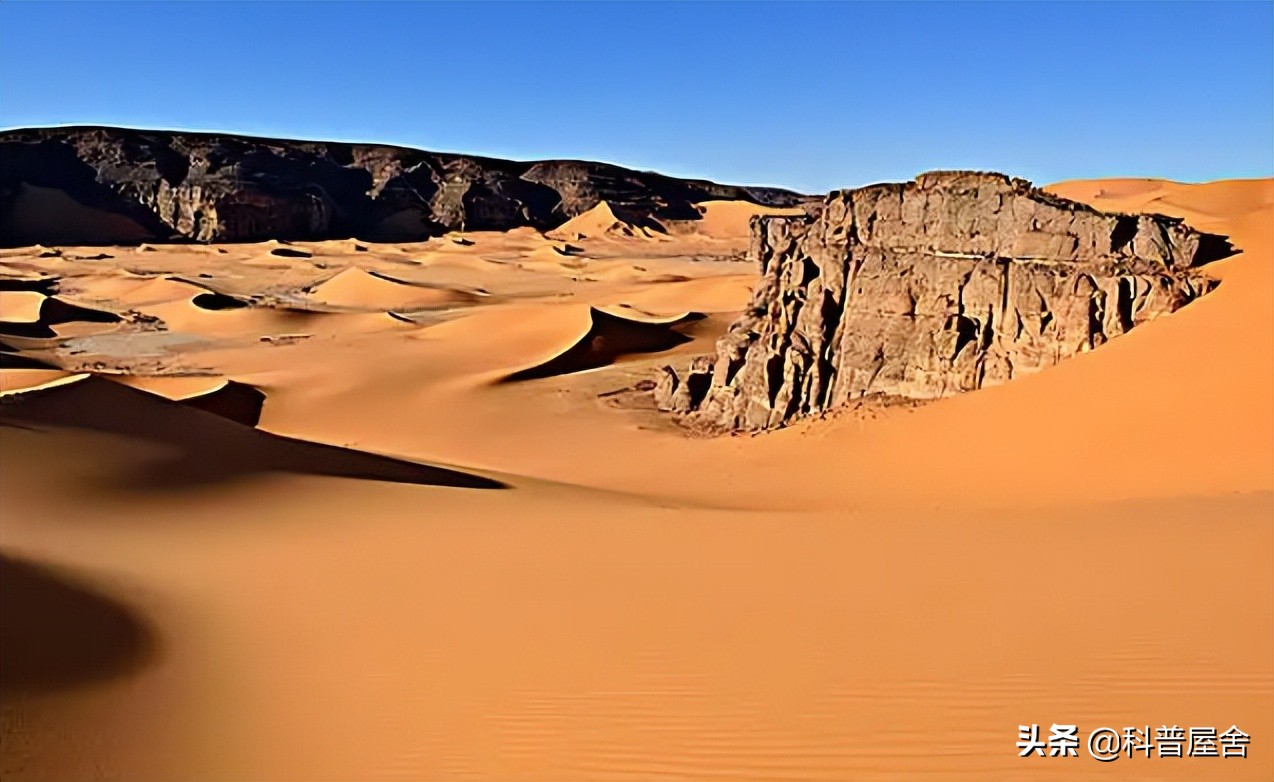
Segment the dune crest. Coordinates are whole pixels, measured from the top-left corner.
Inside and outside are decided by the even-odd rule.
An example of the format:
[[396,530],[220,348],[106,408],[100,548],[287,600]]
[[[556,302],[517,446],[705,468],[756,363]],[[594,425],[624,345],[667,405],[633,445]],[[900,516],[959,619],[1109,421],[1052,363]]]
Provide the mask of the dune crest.
[[755,217],[766,216],[797,216],[805,213],[803,209],[772,207],[745,201],[704,201],[693,205],[700,215],[699,220],[687,221],[679,221],[673,224],[679,229],[708,238],[727,240],[749,236],[751,220]]
[[346,448],[281,436],[259,430],[241,421],[244,398],[232,384],[221,387],[234,389],[232,398],[212,392],[176,402],[102,378],[90,376],[66,383],[54,384],[7,396],[4,412],[8,423],[75,429],[116,435],[130,441],[159,443],[173,447],[177,453],[122,477],[119,485],[134,489],[171,491],[195,485],[216,484],[246,475],[279,472],[362,478],[368,480],[473,488],[500,488],[504,485],[490,478]]
[[381,275],[369,272],[358,266],[352,266],[331,277],[306,289],[307,295],[315,301],[330,306],[381,310],[422,308],[468,304],[473,299],[464,292],[409,284]]
[[550,237],[568,240],[595,239],[663,239],[667,232],[664,225],[652,217],[641,215],[613,206],[604,200],[591,209],[569,220],[545,235]]
[[[17,314],[25,317],[16,321],[0,320],[0,336],[40,338],[52,338],[77,327],[82,331],[109,329],[124,320],[119,314],[72,302],[61,296],[45,296],[41,294],[33,294],[40,298],[28,297],[23,298],[23,310]],[[36,307],[35,318],[30,317],[32,307]]]
[[54,368],[20,368],[2,367],[0,371],[0,396],[4,396],[43,389],[80,381],[90,376],[85,373],[74,373]]
[[36,323],[40,318],[41,308],[46,296],[38,291],[8,291],[0,290],[0,321],[5,321],[17,323]]
[[686,313],[674,316],[657,316],[635,310],[615,307],[607,309],[590,308],[587,328],[578,339],[558,354],[538,364],[518,371],[506,377],[506,382],[538,379],[579,372],[607,366],[628,355],[663,352],[690,341],[678,328],[702,319],[702,313]]

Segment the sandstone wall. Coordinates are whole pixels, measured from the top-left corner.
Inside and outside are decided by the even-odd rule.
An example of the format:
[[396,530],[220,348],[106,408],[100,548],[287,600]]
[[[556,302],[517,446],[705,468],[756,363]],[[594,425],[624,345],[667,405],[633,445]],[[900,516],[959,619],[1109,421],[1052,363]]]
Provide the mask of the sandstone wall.
[[120,231],[102,232],[95,241],[92,224],[25,219],[44,207],[39,195],[54,190],[96,214],[121,218],[141,229],[144,240],[245,241],[360,237],[368,240],[414,241],[452,230],[503,230],[525,226],[548,230],[604,201],[644,217],[697,219],[692,203],[712,199],[740,199],[773,206],[791,206],[806,197],[774,188],[751,188],[680,179],[587,161],[520,162],[377,145],[277,140],[226,135],[89,127],[0,131],[0,245],[118,243]]
[[696,359],[684,374],[665,367],[655,388],[658,404],[708,426],[730,430],[763,430],[873,394],[916,399],[933,399],[1004,382],[1094,348],[1148,320],[1171,312],[1209,290],[1211,283],[1192,268],[1231,252],[1224,238],[1198,233],[1179,221],[1162,216],[1105,214],[1032,188],[1030,183],[996,174],[936,171],[909,182],[833,192],[812,217],[762,217],[753,221],[750,253],[763,273],[746,313],[719,342],[715,357]]

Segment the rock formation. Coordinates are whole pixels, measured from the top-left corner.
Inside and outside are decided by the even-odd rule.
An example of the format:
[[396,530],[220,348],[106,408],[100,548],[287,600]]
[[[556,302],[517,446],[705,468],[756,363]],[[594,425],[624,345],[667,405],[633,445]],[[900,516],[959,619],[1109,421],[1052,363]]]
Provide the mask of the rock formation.
[[906,184],[885,184],[830,193],[809,217],[758,217],[752,221],[750,255],[763,274],[746,312],[719,342],[715,357],[696,359],[683,375],[664,367],[654,389],[658,405],[710,428],[752,430],[779,427],[800,416],[817,413],[872,394],[913,399],[932,399],[1002,383],[1094,348],[1144,322],[1177,309],[1210,289],[1211,283],[1192,268],[1232,252],[1225,238],[1196,232],[1178,220],[1162,216],[1105,214],[1032,188],[1029,182],[986,173],[935,171]]
[[775,188],[751,188],[680,179],[599,163],[575,161],[516,162],[379,145],[274,140],[227,135],[85,127],[0,131],[0,245],[53,244],[109,244],[173,240],[236,242],[281,239],[359,238],[392,241],[419,240],[451,230],[505,230],[526,225],[547,231],[605,201],[618,210],[648,218],[697,219],[693,202],[731,198],[774,206],[791,206],[805,197]]

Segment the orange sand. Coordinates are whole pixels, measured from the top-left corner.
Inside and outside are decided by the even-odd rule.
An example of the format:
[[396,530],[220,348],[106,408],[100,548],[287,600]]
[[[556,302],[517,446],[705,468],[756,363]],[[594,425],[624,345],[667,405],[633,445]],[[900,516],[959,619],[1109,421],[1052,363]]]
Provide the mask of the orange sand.
[[46,298],[43,294],[36,291],[0,291],[0,321],[19,322],[31,323],[39,320],[41,306]]
[[[0,685],[0,775],[5,779],[950,779],[1274,779],[1274,180],[1197,185],[1123,180],[1058,184],[1056,192],[1107,208],[1150,208],[1229,235],[1246,252],[1217,265],[1220,289],[1095,351],[1018,382],[918,408],[859,408],[761,437],[689,438],[623,391],[659,365],[707,351],[747,300],[751,267],[700,255],[743,251],[747,237],[671,232],[657,240],[586,237],[563,265],[538,259],[560,243],[526,231],[354,249],[348,242],[296,243],[312,257],[272,257],[263,245],[111,251],[135,272],[195,279],[212,289],[286,302],[343,268],[361,268],[341,312],[296,313],[281,305],[198,312],[187,296],[144,306],[191,339],[144,358],[115,355],[113,371],[198,371],[198,379],[132,378],[128,397],[79,381],[40,391],[45,417],[28,424],[4,406],[0,580],[7,616],[44,618],[60,631],[0,638],[20,655]],[[1017,758],[1017,725],[1026,724],[1239,726],[1253,737],[1248,760],[1123,758],[1117,762]],[[508,382],[599,334],[592,307],[619,317],[607,327],[628,334],[695,311],[712,317],[675,327],[686,340],[656,352],[632,341],[600,367]],[[199,409],[154,408],[217,388],[228,378],[266,393],[261,430],[340,447],[323,450],[271,439]],[[414,291],[455,291],[409,322],[394,318],[380,282]],[[39,258],[42,267],[92,289],[111,263]],[[371,453],[424,463],[450,478],[411,483],[381,471]],[[468,488],[479,475],[506,488]]]
[[621,239],[625,238],[652,239],[661,237],[665,231],[665,227],[652,219],[647,224],[639,225],[619,218],[607,202],[603,201],[587,211],[572,218],[551,232],[549,237],[569,240],[600,239]]
[[698,234],[720,239],[747,235],[751,218],[760,215],[799,215],[804,211],[799,208],[782,208],[766,207],[741,201],[707,201],[696,205],[701,216],[700,220],[683,225]]

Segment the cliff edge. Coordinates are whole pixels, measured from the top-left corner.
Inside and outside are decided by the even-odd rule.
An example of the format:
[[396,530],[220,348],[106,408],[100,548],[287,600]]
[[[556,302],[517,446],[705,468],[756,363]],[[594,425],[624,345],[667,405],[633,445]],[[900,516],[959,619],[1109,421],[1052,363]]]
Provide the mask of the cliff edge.
[[981,172],[931,172],[904,184],[884,184],[833,192],[807,217],[759,217],[752,221],[750,255],[763,273],[746,312],[717,344],[716,356],[697,358],[683,374],[665,366],[657,380],[655,398],[661,409],[679,413],[705,428],[730,431],[771,429],[869,395],[929,400],[1005,382],[1095,348],[1142,323],[1175,310],[1207,292],[1215,284],[1195,268],[1234,252],[1224,237],[1197,232],[1179,220],[1163,216],[1108,214],[1043,192],[1022,179]]

